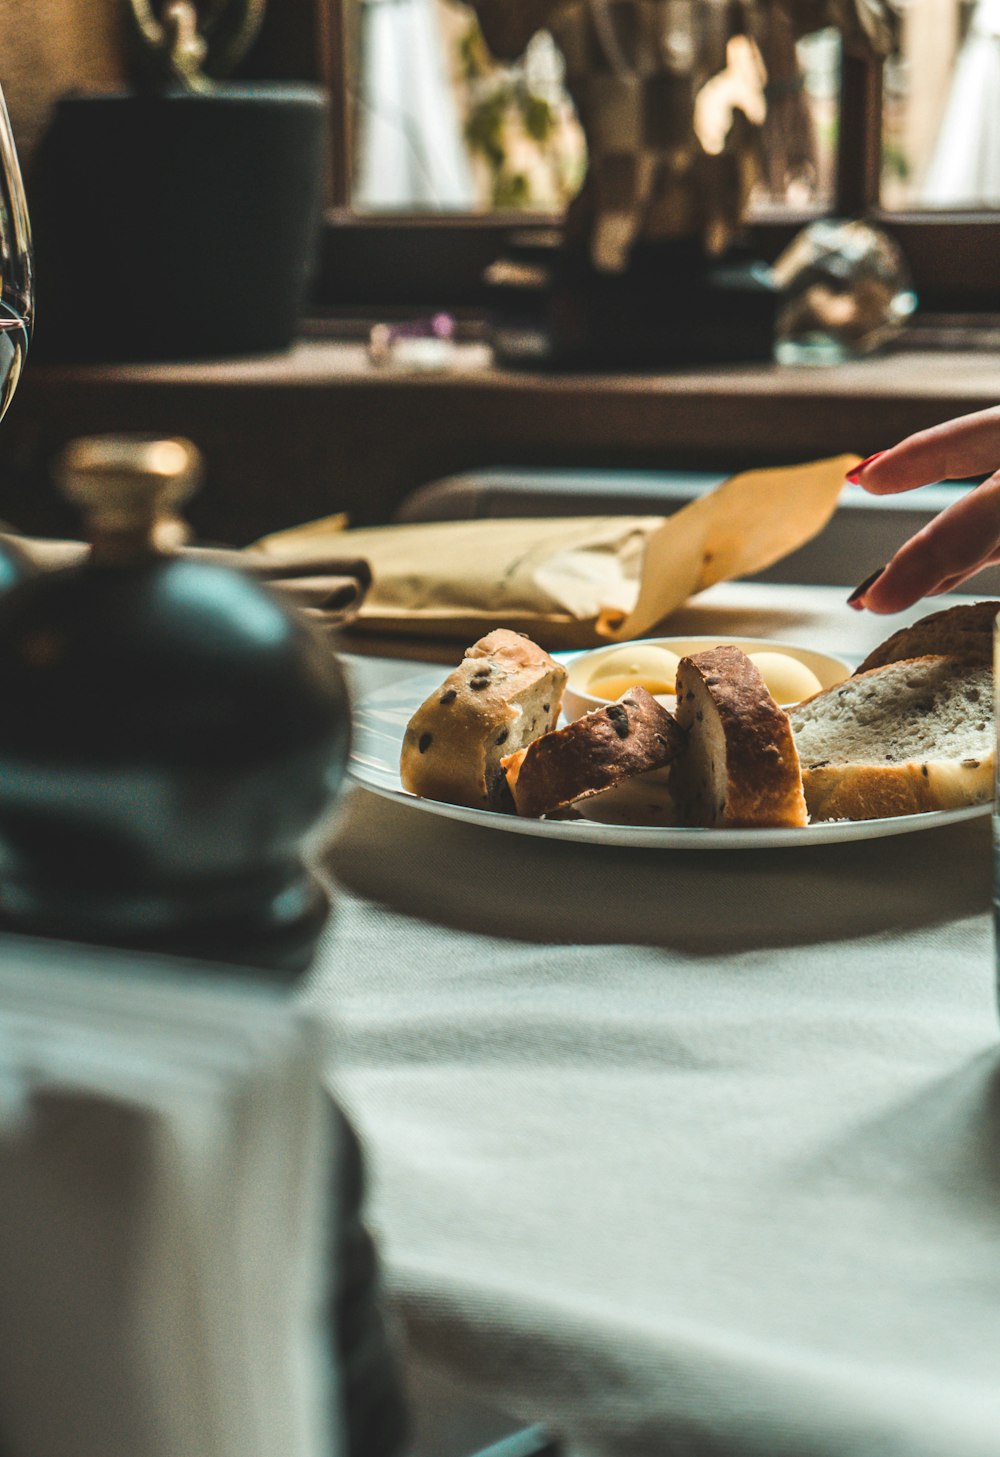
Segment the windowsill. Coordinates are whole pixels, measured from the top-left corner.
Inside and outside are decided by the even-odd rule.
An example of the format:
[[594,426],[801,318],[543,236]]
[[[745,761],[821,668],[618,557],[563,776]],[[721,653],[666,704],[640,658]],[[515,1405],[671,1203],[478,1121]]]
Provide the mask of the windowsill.
[[661,372],[572,373],[493,366],[488,346],[477,341],[457,343],[447,368],[426,368],[372,364],[364,341],[354,338],[305,337],[286,352],[247,357],[136,364],[35,364],[25,377],[25,391],[34,383],[47,391],[70,387],[185,388],[193,385],[217,388],[309,388],[353,385],[413,388],[478,387],[521,393],[527,388],[548,394],[675,395],[723,398],[744,393],[761,398],[795,400],[820,396],[861,402],[874,392],[886,400],[909,401],[935,400],[989,402],[1000,400],[997,360],[1000,334],[994,347],[921,349],[909,347],[834,366],[791,366],[763,363],[696,366]]
[[1000,372],[995,354],[976,350],[902,351],[833,367],[800,368],[765,364],[693,368],[658,374],[559,374],[494,368],[480,343],[459,344],[452,369],[426,372],[374,366],[359,339],[305,338],[287,353],[252,358],[163,364],[66,366],[32,361],[0,434],[0,463],[6,515],[25,530],[65,530],[67,517],[48,483],[52,455],[72,435],[120,430],[187,434],[203,448],[208,462],[208,482],[191,515],[204,536],[241,543],[272,530],[344,509],[357,524],[387,520],[415,487],[457,472],[508,465],[648,469],[732,469],[802,460],[849,451],[865,455],[940,420],[1000,403]]

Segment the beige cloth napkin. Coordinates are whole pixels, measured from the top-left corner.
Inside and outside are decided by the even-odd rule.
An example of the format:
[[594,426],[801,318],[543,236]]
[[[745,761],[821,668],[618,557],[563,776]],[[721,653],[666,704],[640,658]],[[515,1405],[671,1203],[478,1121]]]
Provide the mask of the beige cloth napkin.
[[[312,554],[305,561],[298,561],[291,555],[279,559],[251,549],[245,551],[197,547],[180,547],[180,554],[211,563],[232,566],[253,576],[275,589],[288,602],[324,628],[341,628],[353,619],[371,582],[371,572],[367,562],[359,558]],[[0,543],[12,543],[43,571],[81,563],[86,558],[88,547],[83,542],[39,539],[0,533]]]

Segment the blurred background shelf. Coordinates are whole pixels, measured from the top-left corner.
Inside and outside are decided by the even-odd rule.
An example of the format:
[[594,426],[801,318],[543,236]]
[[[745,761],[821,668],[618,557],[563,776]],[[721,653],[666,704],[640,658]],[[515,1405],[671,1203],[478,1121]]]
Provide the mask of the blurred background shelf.
[[1000,394],[996,357],[979,350],[900,352],[830,368],[799,369],[769,365],[684,370],[659,374],[552,374],[494,369],[482,343],[462,343],[448,372],[416,372],[374,367],[361,341],[309,337],[286,354],[190,363],[70,366],[31,360],[0,440],[0,516],[24,531],[57,535],[75,530],[50,481],[51,462],[65,441],[75,435],[124,430],[189,435],[206,454],[208,481],[191,517],[203,539],[245,544],[270,531],[344,510],[357,525],[390,521],[417,488],[457,475],[502,471],[702,473],[716,478],[752,466],[795,462],[853,450],[865,456],[909,434],[959,414],[995,405]]

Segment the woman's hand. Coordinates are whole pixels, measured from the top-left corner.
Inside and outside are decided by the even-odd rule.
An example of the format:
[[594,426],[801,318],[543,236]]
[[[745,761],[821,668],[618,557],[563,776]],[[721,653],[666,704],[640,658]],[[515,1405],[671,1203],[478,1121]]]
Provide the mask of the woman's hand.
[[939,481],[986,475],[987,479],[967,491],[903,545],[883,568],[858,586],[848,599],[852,607],[880,613],[895,613],[924,597],[954,590],[987,565],[1000,562],[1000,407],[994,407],[946,422],[914,435],[861,463],[846,477],[874,495],[896,494]]

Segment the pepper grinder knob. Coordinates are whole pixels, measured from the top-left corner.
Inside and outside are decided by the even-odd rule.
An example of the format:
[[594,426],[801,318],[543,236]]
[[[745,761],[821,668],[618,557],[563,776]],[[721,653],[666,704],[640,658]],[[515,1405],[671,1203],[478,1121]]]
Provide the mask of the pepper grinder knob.
[[82,437],[69,443],[56,463],[55,476],[63,496],[81,510],[93,558],[104,563],[122,563],[156,552],[168,551],[190,539],[190,530],[180,514],[180,508],[196,491],[204,474],[202,456],[195,444],[188,439],[122,435]]

